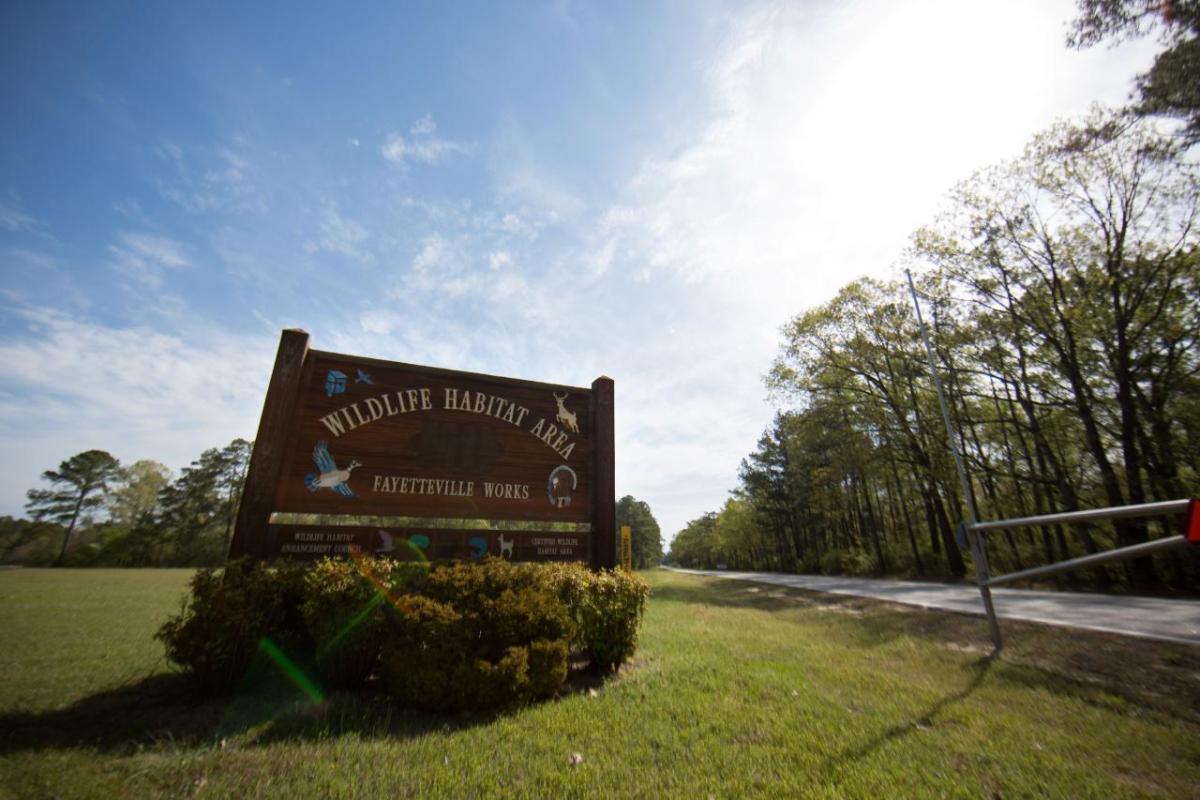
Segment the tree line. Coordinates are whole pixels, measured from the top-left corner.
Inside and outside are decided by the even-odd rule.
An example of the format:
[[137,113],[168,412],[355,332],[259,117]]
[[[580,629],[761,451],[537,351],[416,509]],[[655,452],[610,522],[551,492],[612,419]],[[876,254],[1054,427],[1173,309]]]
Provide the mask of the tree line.
[[[227,555],[246,476],[252,444],[239,438],[224,447],[206,450],[173,480],[169,468],[154,460],[140,460],[126,467],[105,450],[89,450],[76,454],[41,476],[47,486],[27,491],[28,520],[0,516],[0,562],[34,565],[79,566],[205,566],[222,564]],[[634,567],[640,569],[657,565],[663,556],[660,528],[647,503],[626,494],[616,505],[616,524],[631,526]],[[487,527],[486,520],[455,523]],[[319,515],[305,515],[312,522],[322,521]]]
[[[969,489],[983,519],[992,519],[1200,496],[1200,238],[1197,233],[1200,173],[1189,155],[1189,139],[1164,133],[1149,118],[1098,109],[1084,119],[1060,123],[1034,138],[1021,157],[979,172],[953,189],[946,212],[913,234],[905,263],[920,272],[917,285],[958,446],[971,477]],[[685,565],[810,572],[963,576],[969,559],[954,533],[966,512],[907,286],[901,281],[862,279],[844,286],[834,299],[789,321],[766,383],[778,399],[788,402],[741,465],[739,483],[724,507],[689,523],[672,544],[670,558]],[[1053,526],[992,534],[988,540],[994,573],[1145,541],[1172,524],[1127,518],[1110,525]],[[1196,554],[1176,552],[1065,577],[1074,584],[1194,587],[1200,575]]]
[[139,460],[125,467],[106,450],[89,450],[76,454],[41,476],[47,487],[28,490],[26,509],[30,519],[0,518],[0,562],[38,565],[107,566],[196,566],[220,564],[226,556],[249,461],[251,443],[239,438],[222,448],[207,449],[174,479],[166,466],[154,460]]

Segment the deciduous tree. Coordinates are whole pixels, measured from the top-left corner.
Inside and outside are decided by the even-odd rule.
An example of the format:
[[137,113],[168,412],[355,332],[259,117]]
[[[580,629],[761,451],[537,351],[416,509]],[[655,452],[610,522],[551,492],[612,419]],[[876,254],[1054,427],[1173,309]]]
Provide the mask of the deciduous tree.
[[1072,47],[1083,48],[1105,41],[1115,42],[1157,33],[1163,46],[1150,69],[1136,78],[1135,85],[1138,98],[1132,110],[1139,114],[1164,114],[1180,118],[1185,121],[1184,135],[1189,144],[1200,140],[1200,0],[1078,0],[1079,16],[1074,20],[1068,42]]

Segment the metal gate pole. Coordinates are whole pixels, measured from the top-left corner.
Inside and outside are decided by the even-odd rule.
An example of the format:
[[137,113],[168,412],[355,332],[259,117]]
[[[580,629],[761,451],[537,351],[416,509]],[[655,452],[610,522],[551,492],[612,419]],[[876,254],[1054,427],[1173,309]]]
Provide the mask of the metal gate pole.
[[969,515],[967,534],[975,568],[977,584],[980,590],[994,647],[998,650],[1002,648],[1002,640],[989,585],[989,573],[984,540],[973,527],[978,523],[978,516],[966,469],[957,444],[956,433],[952,424],[931,345],[922,316],[911,272],[905,271],[928,361],[929,368],[934,381],[941,412]]

